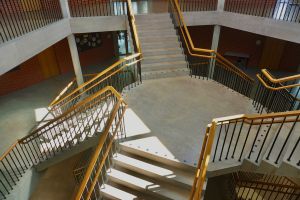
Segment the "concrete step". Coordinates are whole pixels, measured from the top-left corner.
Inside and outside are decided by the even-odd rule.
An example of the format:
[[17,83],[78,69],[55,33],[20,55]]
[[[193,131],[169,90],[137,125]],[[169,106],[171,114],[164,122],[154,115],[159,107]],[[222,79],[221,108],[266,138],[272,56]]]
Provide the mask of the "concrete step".
[[177,47],[178,48],[165,48],[149,49],[143,49],[143,53],[144,57],[163,55],[179,54],[183,54],[183,50],[181,48]]
[[120,168],[116,169],[112,168],[108,173],[109,182],[110,181],[119,184],[149,195],[153,196],[153,198],[158,199],[167,199],[180,200],[187,199],[190,191],[183,188],[171,186],[171,185],[161,183],[160,181],[151,179],[145,176],[135,174],[135,173],[130,172],[125,169]]
[[173,42],[178,43],[179,41],[178,36],[175,34],[170,34],[172,35],[155,36],[157,35],[142,37],[140,37],[140,41],[143,47],[144,42],[145,43],[150,43],[154,42],[158,43],[163,42],[161,43],[168,42]]
[[171,23],[162,23],[158,22],[156,23],[143,23],[137,24],[137,28],[138,32],[141,31],[145,31],[158,30],[156,31],[163,30],[169,30],[174,29],[174,25]]
[[142,72],[158,71],[167,70],[183,69],[187,68],[187,64],[186,61],[175,61],[173,62],[166,62],[152,63],[148,64],[146,63],[142,63]]
[[157,49],[174,48],[181,48],[180,42],[179,41],[175,42],[169,41],[162,42],[158,41],[153,41],[155,42],[145,42],[141,43],[142,49],[146,51],[155,51]]
[[159,29],[155,30],[157,29],[145,30],[140,30],[138,31],[139,37],[149,37],[156,36],[173,35],[177,35],[177,33],[175,29],[173,28],[167,28],[169,29],[163,28],[165,29]]
[[170,62],[185,61],[185,56],[182,54],[171,54],[169,55],[165,55],[149,56],[144,56],[143,64],[149,64],[165,62]]
[[170,14],[168,13],[154,13],[150,14],[139,14],[135,15],[135,16],[137,20],[140,19],[138,20],[153,19],[159,19],[157,20],[161,19],[170,18]]
[[[127,153],[133,155],[145,158],[149,160],[150,160],[161,163],[167,166],[176,167],[177,169],[184,170],[190,172],[195,172],[196,168],[192,166],[182,163],[176,159],[169,156],[165,156],[158,154],[154,153],[151,151],[147,151],[147,149],[142,149],[138,147],[141,146],[149,141],[154,141],[155,138],[148,138],[147,140],[143,139],[133,140],[121,143],[120,144],[120,148],[122,151]],[[144,145],[145,147],[148,145]],[[164,154],[163,150],[162,153]]]
[[185,69],[181,69],[167,70],[161,70],[146,72],[142,72],[142,76],[143,80],[159,79],[162,78],[170,78],[174,77],[185,76],[185,77],[189,75],[190,74],[190,70],[186,68]]
[[101,194],[103,195],[103,199],[116,200],[129,200],[140,199],[138,200],[145,199],[150,199],[148,196],[148,198],[143,194],[135,190],[133,190],[127,187],[122,186],[122,185],[112,183],[108,183],[101,186]]
[[175,167],[168,166],[158,162],[154,161],[141,157],[131,154],[126,154],[126,152],[122,152],[117,154],[117,156],[115,156],[113,160],[116,165],[131,171],[159,180],[168,184],[176,185],[180,187],[183,187],[190,190],[192,186],[193,182],[193,179],[195,174],[193,172],[189,172],[175,168]]

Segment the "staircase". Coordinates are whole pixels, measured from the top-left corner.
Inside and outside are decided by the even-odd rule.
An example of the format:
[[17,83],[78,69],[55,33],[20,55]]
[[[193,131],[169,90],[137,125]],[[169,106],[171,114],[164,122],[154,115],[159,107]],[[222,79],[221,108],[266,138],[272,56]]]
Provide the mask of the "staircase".
[[182,49],[180,40],[177,34],[169,14],[167,12],[162,14],[136,15],[136,23],[140,41],[143,52],[144,59],[142,62],[142,75],[144,79],[148,79],[164,77],[170,77],[174,76],[187,75],[188,73],[187,63]]
[[125,143],[120,143],[120,151],[112,156],[112,167],[107,170],[107,182],[100,187],[103,199],[125,200],[126,199],[160,199],[164,200],[168,199],[179,200],[186,200],[189,196],[193,183],[195,168],[173,160],[167,159],[129,146]]
[[[233,119],[226,121],[222,121],[217,127],[214,143],[212,150],[212,155],[208,169],[208,177],[216,176],[233,172],[239,170],[252,171],[250,172],[275,174],[285,176],[300,178],[299,155],[299,149],[296,147],[300,137],[299,126],[296,122],[285,122],[285,117],[275,117],[257,118],[254,120],[250,120],[249,123],[245,123],[239,118]],[[297,121],[300,115],[296,114],[289,117],[294,121]],[[272,123],[272,121],[281,121],[281,123]],[[231,121],[228,125],[225,123]]]

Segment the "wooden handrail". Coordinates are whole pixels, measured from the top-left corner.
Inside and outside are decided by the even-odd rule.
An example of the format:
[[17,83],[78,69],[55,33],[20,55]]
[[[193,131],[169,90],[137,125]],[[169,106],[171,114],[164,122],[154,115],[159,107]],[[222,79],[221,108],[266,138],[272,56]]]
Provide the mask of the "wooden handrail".
[[[187,47],[188,51],[191,56],[195,56],[196,55],[192,53],[192,51],[204,53],[214,54],[216,56],[208,55],[201,55],[195,54],[199,56],[196,57],[216,58],[215,59],[228,64],[226,65],[229,69],[230,68],[243,78],[251,81],[254,82],[254,78],[253,80],[252,78],[237,67],[228,60],[222,56],[217,52],[214,50],[198,48],[195,48],[193,41],[191,38],[189,31],[185,23],[180,7],[178,3],[178,0],[169,0],[173,2],[174,2],[176,9],[177,14],[178,14],[177,18],[181,23],[178,24],[181,31]],[[183,25],[183,29],[182,30],[181,24]],[[191,50],[188,48],[191,47]],[[183,30],[184,28],[184,32]]]
[[[122,96],[111,86],[106,86],[106,87],[96,93],[95,94],[88,97],[79,103],[77,104],[73,107],[69,109],[61,115],[51,120],[42,126],[38,128],[28,135],[19,140],[19,143],[22,143],[27,139],[38,133],[40,131],[54,122],[64,117],[75,110],[79,107],[85,104],[96,97],[99,96],[104,93],[108,91],[109,91],[113,94],[119,99],[122,99]],[[126,105],[127,105],[125,101],[124,103]],[[36,137],[38,137],[37,135]]]
[[260,74],[258,74],[256,75],[259,81],[267,88],[271,90],[276,91],[284,89],[294,88],[295,87],[299,87],[300,85],[300,83],[296,84],[289,85],[277,87],[272,87],[267,84],[262,78]]
[[121,59],[116,62],[106,69],[101,72],[93,78],[83,84],[79,86],[74,90],[63,98],[58,100],[51,103],[50,106],[51,107],[60,103],[64,100],[66,99],[75,93],[79,91],[84,88],[84,87],[92,82],[105,74],[121,64],[122,63],[134,58],[138,58],[140,55],[140,53],[136,53],[136,54],[131,55]]

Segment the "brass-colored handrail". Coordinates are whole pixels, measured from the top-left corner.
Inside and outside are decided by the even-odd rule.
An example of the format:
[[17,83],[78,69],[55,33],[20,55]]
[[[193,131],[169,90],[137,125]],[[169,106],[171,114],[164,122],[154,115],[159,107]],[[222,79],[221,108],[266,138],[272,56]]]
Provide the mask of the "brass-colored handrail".
[[[275,118],[278,118],[277,123],[283,123],[300,122],[299,116],[300,114],[300,110],[296,110],[294,111],[282,112],[266,114],[244,114],[224,117],[218,118],[213,119],[211,124],[208,124],[203,142],[199,160],[195,177],[193,185],[190,196],[190,200],[200,199],[204,182],[205,182],[207,169],[210,158],[210,154],[212,149],[213,141],[214,143],[216,129],[219,124],[226,122],[228,123],[241,121],[247,123],[251,121],[257,120],[261,122],[256,125],[263,124],[262,123],[263,120],[265,124],[272,124],[276,122]],[[296,117],[288,120],[287,120],[288,117]],[[273,119],[269,121],[265,121],[267,119]],[[255,125],[252,121],[251,125]],[[279,119],[283,117],[285,119]]]
[[137,52],[135,53],[140,53],[142,57],[142,54],[140,42],[137,31],[135,20],[134,13],[132,9],[132,5],[131,0],[127,0],[128,8],[129,13],[128,14],[130,18],[129,24],[130,22],[133,30],[134,41],[137,49]]
[[[177,13],[177,19],[179,23],[179,25],[178,23],[180,29],[189,53],[192,56],[208,58],[212,58],[221,63],[229,69],[233,71],[244,79],[254,82],[254,79],[253,79],[248,75],[241,70],[224,57],[214,50],[198,48],[195,47],[192,39],[191,38],[189,31],[185,23],[180,7],[178,3],[178,0],[171,0],[169,1],[174,2],[176,11]],[[209,54],[211,55],[196,54],[192,53],[192,51],[202,53]],[[181,25],[181,23],[183,25],[183,29]]]
[[79,91],[81,94],[82,92],[81,90],[86,86],[94,81],[100,77],[111,71],[121,64],[122,63],[134,58],[138,58],[140,55],[140,53],[138,53],[126,57],[119,60],[106,69],[101,72],[93,78],[77,87],[77,88],[63,98],[53,102],[50,105],[50,107],[54,106],[60,103],[74,94]]
[[[37,134],[35,137],[31,138],[29,137],[31,137],[36,134],[43,129],[56,121],[66,116],[70,113],[71,113],[78,108],[83,105],[95,98],[95,95],[98,96],[108,91],[109,91],[119,99],[122,99],[122,97],[114,88],[110,86],[106,86],[106,87],[99,91],[94,95],[90,96],[74,106],[74,107],[69,108],[69,109],[59,116],[51,120],[42,126],[38,128],[31,133],[25,137],[24,137],[17,142],[21,143],[25,143],[23,142],[27,139],[30,138],[30,139],[30,141],[37,137],[39,136]],[[124,103],[126,105],[127,105],[125,101]],[[26,142],[28,142],[27,140]]]
[[[99,155],[109,134],[110,134],[109,131],[113,122],[114,119],[122,103],[124,102],[122,98],[120,98],[117,104],[113,110],[111,114],[111,116],[107,125],[104,131],[99,140],[99,142],[92,156],[82,181],[75,197],[75,200],[81,200],[83,193],[90,178],[96,163],[99,157]],[[96,169],[96,173],[93,179],[92,184],[88,191],[86,199],[90,199],[90,197],[99,178],[101,171],[112,145],[113,141],[113,139],[112,139],[107,147],[106,151],[103,155],[103,157],[100,162],[98,169]],[[116,126],[114,133],[112,134],[112,138],[115,138],[118,128],[120,125],[121,120],[119,120],[119,121]],[[124,116],[125,112],[124,112],[127,107],[127,103],[123,109],[123,110],[122,114],[120,118],[122,119]]]
[[[63,106],[71,102],[78,97],[90,90],[111,77],[121,71],[125,68],[129,66],[131,66],[141,61],[141,59],[124,65],[123,67],[119,68],[112,73],[111,73],[95,83],[91,86],[90,86],[84,90],[76,89],[69,95],[64,98],[67,98],[73,94],[77,92],[78,92],[78,94],[62,104],[61,106]],[[91,80],[90,82],[86,82],[86,85],[93,81]],[[60,102],[57,102],[57,104],[58,104],[64,100],[63,98]]]
[[[65,95],[68,90],[76,83],[76,78],[73,78],[67,85],[66,87],[65,87],[61,90],[59,92],[54,99],[54,101],[53,99],[49,105],[50,106],[52,105],[57,101],[64,95]],[[95,76],[98,74],[85,74],[82,76],[87,77]]]
[[274,78],[267,69],[263,69],[261,70],[265,77],[268,78],[269,81],[273,83],[283,83],[289,81],[300,79],[300,74],[286,77],[282,78]]

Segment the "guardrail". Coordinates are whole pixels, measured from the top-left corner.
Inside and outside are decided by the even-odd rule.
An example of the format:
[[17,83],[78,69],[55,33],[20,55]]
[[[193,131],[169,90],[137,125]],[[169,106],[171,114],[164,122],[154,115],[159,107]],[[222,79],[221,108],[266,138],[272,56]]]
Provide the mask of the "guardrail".
[[45,0],[41,1],[31,0],[22,1],[12,0],[2,0],[0,3],[0,43],[3,43],[35,30],[48,25],[57,21],[63,18],[59,0]]
[[277,20],[281,20],[291,22],[300,23],[300,2],[297,0],[258,0],[260,1],[252,0],[226,0],[224,10],[229,12],[233,12],[243,14],[256,16],[270,18]]

